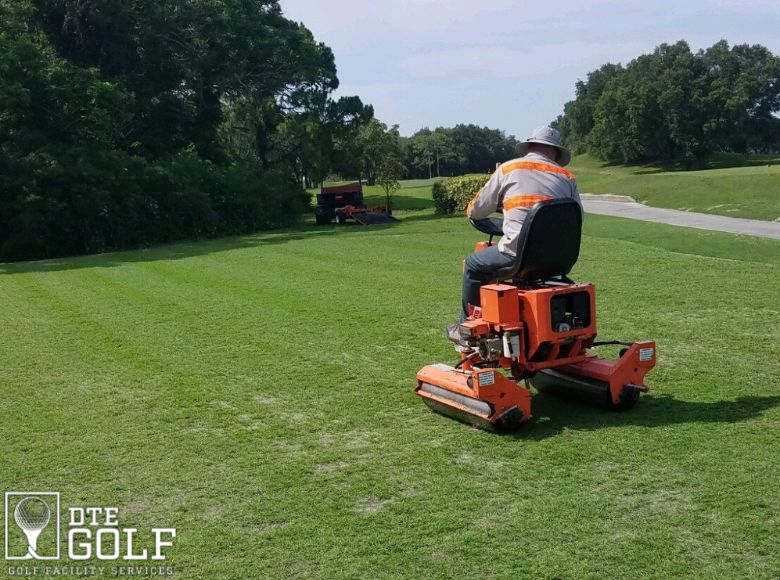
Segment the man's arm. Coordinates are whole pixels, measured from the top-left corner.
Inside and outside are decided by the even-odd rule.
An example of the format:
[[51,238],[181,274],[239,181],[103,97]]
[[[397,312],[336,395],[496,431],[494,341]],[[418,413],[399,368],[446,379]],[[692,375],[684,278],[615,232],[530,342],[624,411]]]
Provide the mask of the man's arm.
[[576,181],[572,181],[572,193],[571,195],[572,199],[576,200],[580,207],[582,214],[583,220],[584,222],[585,214],[584,208],[579,194],[577,185]]
[[490,214],[496,211],[501,200],[501,193],[500,172],[496,171],[491,177],[486,184],[471,201],[468,206],[466,212],[468,218],[475,219],[487,218]]

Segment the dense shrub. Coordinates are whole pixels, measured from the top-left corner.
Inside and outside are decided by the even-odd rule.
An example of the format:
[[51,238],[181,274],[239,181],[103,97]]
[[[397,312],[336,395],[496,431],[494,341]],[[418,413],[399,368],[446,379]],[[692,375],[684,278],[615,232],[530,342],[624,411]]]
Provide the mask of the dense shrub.
[[436,212],[442,214],[450,214],[465,210],[469,202],[479,191],[485,184],[490,177],[486,175],[469,175],[465,176],[457,177],[434,183],[433,189],[433,198]]
[[151,161],[119,151],[106,151],[96,148],[51,148],[22,158],[0,155],[0,261],[28,260],[126,249],[178,240],[246,233],[294,224],[309,205],[308,196],[301,187],[280,173],[243,165],[214,165],[187,151],[165,159]]
[[[306,94],[326,95],[338,84],[331,50],[315,41],[306,27],[284,18],[276,0],[253,3],[197,0],[189,3],[143,2],[81,2],[0,0],[0,261],[35,259],[127,249],[178,240],[245,233],[293,224],[308,206],[307,194],[293,180],[289,165],[258,145],[246,161],[231,163],[233,158],[216,137],[226,108],[242,99],[251,104],[275,103],[283,95],[296,94],[294,105],[302,119],[307,119]],[[284,142],[283,149],[299,165],[303,143],[313,159],[327,149],[328,141],[306,122],[299,138]],[[353,99],[350,107],[335,107],[337,120],[350,117],[363,104]],[[252,134],[268,142],[270,135],[241,125],[233,131]],[[282,124],[282,111],[267,116],[271,130]],[[312,172],[302,163],[304,176]]]

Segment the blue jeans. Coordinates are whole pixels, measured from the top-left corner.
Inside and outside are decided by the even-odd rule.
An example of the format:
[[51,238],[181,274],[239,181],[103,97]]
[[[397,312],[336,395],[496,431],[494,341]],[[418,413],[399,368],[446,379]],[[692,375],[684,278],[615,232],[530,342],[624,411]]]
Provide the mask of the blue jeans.
[[494,278],[493,274],[499,269],[510,266],[515,262],[516,258],[504,255],[499,251],[497,246],[493,245],[484,250],[472,254],[466,259],[462,287],[462,304],[461,323],[468,317],[468,304],[480,306],[480,290],[481,286]]

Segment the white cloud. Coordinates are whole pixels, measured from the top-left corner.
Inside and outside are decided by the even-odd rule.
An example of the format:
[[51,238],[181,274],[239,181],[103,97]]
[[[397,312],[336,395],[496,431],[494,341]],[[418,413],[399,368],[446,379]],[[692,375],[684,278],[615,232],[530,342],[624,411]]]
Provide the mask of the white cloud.
[[398,123],[405,117],[404,104],[404,98],[408,95],[414,93],[414,85],[402,83],[385,83],[380,82],[371,84],[363,84],[355,83],[343,85],[336,95],[358,95],[366,103],[370,104],[374,107],[376,116],[390,125]]
[[421,127],[476,122],[524,135],[543,120],[554,118],[574,95],[574,83],[606,62],[627,62],[663,43],[686,39],[694,50],[705,48],[723,37],[731,43],[763,44],[778,54],[780,45],[776,31],[780,0],[655,0],[560,0],[556,2],[517,0],[279,0],[287,17],[303,22],[317,38],[333,49],[341,83],[340,94],[356,94],[375,107],[378,117],[389,124],[400,123],[404,134]]
[[776,12],[780,12],[780,3],[776,0],[752,0],[748,1],[742,0],[710,0],[707,3],[717,8],[732,9],[737,9],[741,11],[766,13],[766,11]]
[[333,42],[339,42],[338,36],[349,38],[356,36],[378,40],[386,39],[427,44],[439,42],[467,42],[476,38],[485,41],[497,35],[503,36],[524,32],[577,27],[576,22],[593,9],[609,4],[616,0],[589,0],[585,1],[563,0],[552,8],[543,2],[524,0],[388,0],[377,2],[361,0],[280,0],[286,16],[302,21],[313,30],[326,36]]
[[618,45],[597,44],[574,40],[555,44],[543,45],[534,44],[525,48],[508,48],[500,46],[477,46],[459,47],[414,54],[404,59],[401,66],[412,77],[425,78],[463,74],[487,75],[499,78],[511,78],[550,73],[562,69],[574,67],[584,61],[590,61],[595,57],[603,57],[608,60],[616,55],[629,54],[642,46],[634,43]]

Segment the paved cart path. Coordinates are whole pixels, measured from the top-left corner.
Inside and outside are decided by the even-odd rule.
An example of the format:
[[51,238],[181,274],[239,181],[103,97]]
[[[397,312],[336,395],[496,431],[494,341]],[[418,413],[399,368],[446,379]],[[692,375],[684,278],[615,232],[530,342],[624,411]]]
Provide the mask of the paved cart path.
[[585,211],[590,213],[628,218],[694,228],[769,238],[780,240],[780,222],[746,219],[661,208],[650,207],[636,202],[627,197],[619,196],[582,194],[582,199]]

